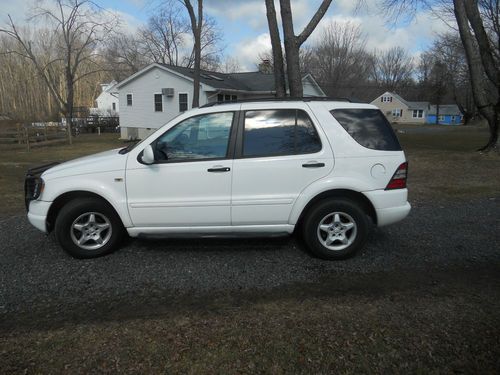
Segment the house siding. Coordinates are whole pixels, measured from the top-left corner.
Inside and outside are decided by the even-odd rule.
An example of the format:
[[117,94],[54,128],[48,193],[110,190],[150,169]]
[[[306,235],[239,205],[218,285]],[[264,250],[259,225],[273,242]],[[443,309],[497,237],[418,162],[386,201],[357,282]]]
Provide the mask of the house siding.
[[[122,129],[122,137],[126,138],[130,132],[127,128],[138,128],[138,132],[142,135],[136,135],[140,138],[165,124],[179,114],[179,93],[188,93],[188,110],[191,109],[193,94],[193,86],[192,81],[170,73],[162,69],[155,67],[142,75],[125,84],[119,88],[119,100],[122,104],[120,111],[120,126]],[[155,112],[154,101],[154,94],[161,93],[162,88],[174,87],[174,97],[162,96],[163,112]],[[200,91],[200,105],[207,104],[207,92]],[[132,106],[127,106],[126,94],[133,94],[133,100]]]
[[[390,122],[397,123],[425,123],[427,113],[425,109],[422,118],[413,118],[413,109],[409,109],[408,105],[402,102],[397,98],[390,93],[386,92],[373,100],[370,104],[377,106],[383,113]],[[392,113],[394,109],[402,109],[402,117],[397,117],[393,116]],[[392,96],[392,102],[382,102],[381,99],[384,96]]]
[[[459,115],[453,115],[455,116],[449,115],[444,115],[444,118],[441,120],[439,120],[439,125],[458,125],[462,124],[463,116]],[[427,115],[427,123],[430,124],[436,124],[436,115]],[[453,119],[452,117],[454,117],[454,121]]]

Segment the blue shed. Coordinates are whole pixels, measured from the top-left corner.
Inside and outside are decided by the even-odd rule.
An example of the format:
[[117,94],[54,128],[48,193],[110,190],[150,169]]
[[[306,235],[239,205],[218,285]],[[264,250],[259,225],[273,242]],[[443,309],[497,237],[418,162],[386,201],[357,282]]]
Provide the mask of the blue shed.
[[439,105],[439,118],[437,123],[436,120],[436,114],[437,110],[436,105],[431,105],[426,118],[426,122],[429,124],[452,125],[460,125],[463,120],[463,115],[460,111],[457,105],[451,104],[453,105]]

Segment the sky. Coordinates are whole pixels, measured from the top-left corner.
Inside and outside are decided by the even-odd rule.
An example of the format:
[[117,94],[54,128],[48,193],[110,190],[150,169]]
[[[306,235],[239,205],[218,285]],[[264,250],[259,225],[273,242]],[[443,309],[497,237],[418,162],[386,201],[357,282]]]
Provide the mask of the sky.
[[[446,24],[426,10],[419,10],[412,21],[402,20],[387,20],[386,15],[380,12],[380,0],[364,0],[363,6],[357,7],[357,0],[334,0],[327,13],[307,42],[313,42],[321,37],[322,29],[332,22],[351,22],[360,26],[366,37],[367,47],[371,49],[385,50],[394,46],[401,46],[407,49],[416,57],[431,44],[437,34],[447,30]],[[204,6],[207,14],[214,18],[222,31],[223,38],[224,54],[238,61],[242,70],[255,70],[260,54],[270,49],[270,40],[267,25],[264,0],[204,0]],[[161,0],[93,0],[100,6],[116,13],[122,18],[124,30],[133,31],[147,20]],[[296,33],[300,32],[312,16],[320,4],[321,0],[292,0],[292,8]],[[19,23],[22,23],[26,13],[36,0],[0,0],[0,22],[4,22],[8,13]]]

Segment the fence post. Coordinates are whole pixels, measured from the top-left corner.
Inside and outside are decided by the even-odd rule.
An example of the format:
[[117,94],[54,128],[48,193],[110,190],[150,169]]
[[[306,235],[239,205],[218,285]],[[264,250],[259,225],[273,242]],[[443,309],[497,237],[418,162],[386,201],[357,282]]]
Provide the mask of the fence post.
[[25,131],[25,133],[27,148],[28,153],[30,150],[30,143],[29,134],[29,130],[26,126],[24,129]]
[[101,131],[100,127],[101,126],[97,127],[99,137],[101,135]]
[[21,127],[19,123],[17,123],[16,126],[17,130],[17,134],[18,144],[21,145],[23,141],[23,135],[21,131]]

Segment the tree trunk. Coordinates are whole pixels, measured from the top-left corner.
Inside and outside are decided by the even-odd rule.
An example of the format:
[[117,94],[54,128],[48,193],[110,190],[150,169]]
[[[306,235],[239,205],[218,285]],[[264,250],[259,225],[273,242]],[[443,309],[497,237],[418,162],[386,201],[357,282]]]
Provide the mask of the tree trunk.
[[475,103],[480,113],[488,122],[490,133],[489,141],[486,145],[478,150],[486,152],[496,149],[498,150],[498,137],[500,106],[500,102],[494,103],[491,102],[486,89],[487,82],[485,79],[485,73],[480,54],[475,44],[473,35],[469,27],[469,19],[468,19],[464,0],[454,0],[454,11],[461,39],[465,50],[466,58],[470,74],[472,91]]
[[274,4],[274,0],[266,0],[266,13],[270,34],[273,56],[273,66],[275,85],[275,92],[276,97],[286,97],[286,87],[284,69],[283,53],[281,43]]
[[201,62],[201,34],[203,23],[203,0],[198,0],[197,16],[196,16],[192,5],[190,0],[184,0],[185,7],[188,11],[191,23],[194,41],[194,66],[193,89],[193,94],[192,107],[194,108],[199,107],[200,90]]
[[71,74],[69,69],[66,69],[66,87],[67,91],[66,96],[67,97],[66,102],[66,112],[65,110],[66,118],[66,124],[68,136],[68,141],[71,146],[72,142],[72,120],[73,116],[74,96],[74,91],[73,78]]
[[298,42],[294,32],[293,21],[291,9],[290,0],[280,0],[281,14],[283,29],[285,50],[286,56],[288,81],[290,93],[290,96],[298,98],[303,96],[303,89],[300,71],[299,50]]
[[440,107],[438,102],[436,105],[436,115],[435,124],[438,125],[439,123],[439,115]]

